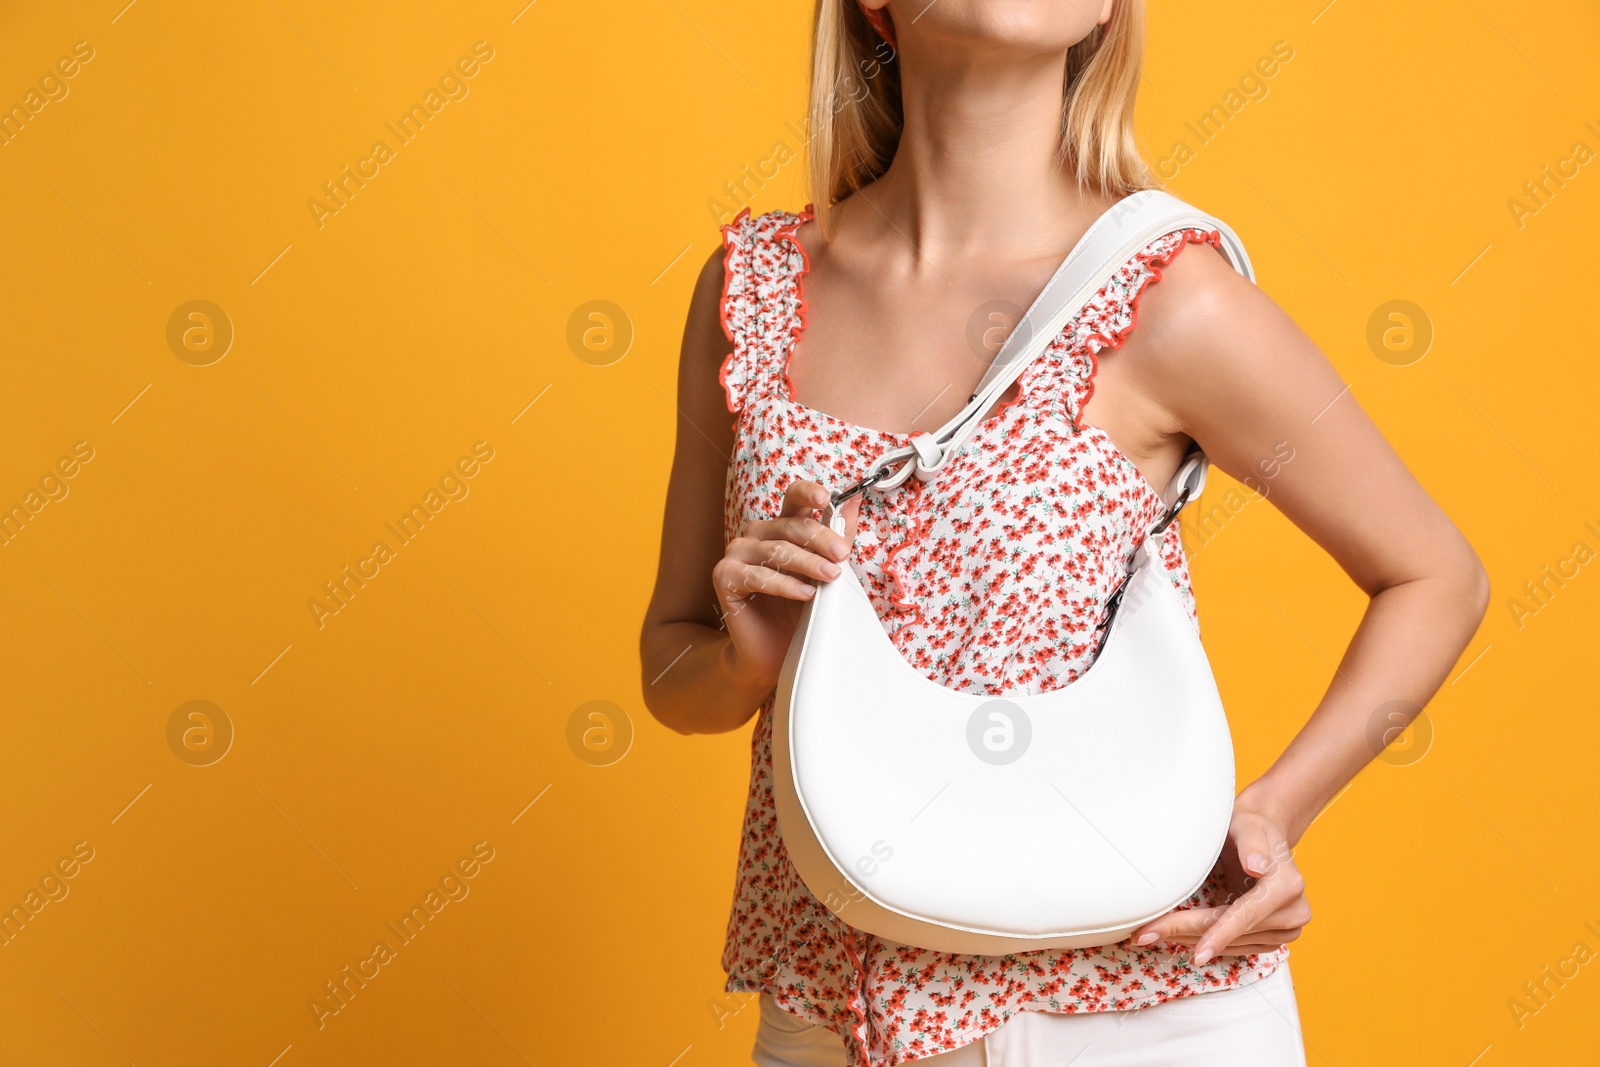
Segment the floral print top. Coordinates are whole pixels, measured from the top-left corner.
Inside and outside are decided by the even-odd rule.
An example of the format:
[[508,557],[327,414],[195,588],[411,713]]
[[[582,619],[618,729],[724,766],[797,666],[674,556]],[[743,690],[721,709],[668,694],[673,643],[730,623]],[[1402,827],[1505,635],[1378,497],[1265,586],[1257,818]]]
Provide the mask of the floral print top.
[[[1143,289],[1190,243],[1221,243],[1217,232],[1184,228],[1160,237],[1135,254],[1022,374],[1017,397],[989,416],[933,483],[913,478],[894,491],[865,494],[848,565],[855,569],[893,643],[910,664],[943,686],[982,695],[1045,691],[1074,681],[1092,662],[1105,603],[1131,560],[1138,538],[1163,512],[1162,495],[1100,429],[1081,423],[1102,348],[1119,346],[1136,324],[1136,303]],[[1085,1012],[1134,1008],[1260,980],[1288,957],[1288,946],[1253,955],[1222,955],[1196,968],[1178,942],[1032,951],[1000,957],[943,953],[897,944],[851,927],[807,890],[786,854],[777,824],[772,785],[772,697],[758,710],[736,883],[723,955],[727,991],[767,992],[786,1010],[840,1034],[849,1067],[891,1067],[966,1045],[1021,1011]],[[788,355],[805,324],[806,254],[794,231],[813,216],[809,204],[802,212],[741,213],[721,228],[726,256],[721,321],[732,347],[718,375],[734,420],[735,448],[726,479],[725,534],[730,541],[752,520],[776,515],[789,482],[801,477],[840,487],[854,480],[881,451],[907,443],[911,435],[857,426],[798,403],[787,374]],[[1198,622],[1177,523],[1164,532],[1161,550],[1197,628]],[[1226,902],[1219,866],[1181,909]]]

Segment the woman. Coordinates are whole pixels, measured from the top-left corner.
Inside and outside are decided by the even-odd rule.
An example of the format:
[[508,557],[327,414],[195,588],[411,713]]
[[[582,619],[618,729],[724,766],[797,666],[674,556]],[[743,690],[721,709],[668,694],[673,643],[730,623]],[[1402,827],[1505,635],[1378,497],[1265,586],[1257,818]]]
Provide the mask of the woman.
[[[1292,851],[1318,812],[1377,753],[1368,740],[1380,709],[1424,706],[1464,649],[1486,608],[1487,578],[1473,550],[1395,455],[1317,348],[1270,298],[1206,248],[1217,235],[1175,230],[1139,251],[1018,380],[939,478],[849,498],[843,539],[815,520],[828,491],[850,484],[876,455],[944,422],[966,402],[1004,333],[1095,218],[1128,193],[1154,184],[1134,149],[1131,124],[1143,36],[1142,0],[818,0],[812,91],[813,209],[738,215],[700,274],[681,346],[678,431],[657,584],[640,639],[647,705],[658,720],[683,734],[733,731],[755,715],[750,790],[724,958],[728,988],[761,994],[756,1064],[1066,1064],[1092,1044],[1095,1065],[1212,1062],[1269,1067],[1305,1063],[1287,955],[1311,913]],[[982,957],[929,952],[857,931],[808,892],[787,858],[772,809],[770,701],[802,602],[844,566],[854,567],[897,649],[931,680],[973,693],[1040,692],[1073,682],[1092,662],[1106,598],[1163,504],[1160,494],[1192,443],[1272,502],[1331,555],[1371,600],[1329,689],[1303,729],[1267,772],[1240,791],[1222,859],[1195,897],[1113,947]],[[1187,590],[1188,572],[1175,523],[1159,547]]]

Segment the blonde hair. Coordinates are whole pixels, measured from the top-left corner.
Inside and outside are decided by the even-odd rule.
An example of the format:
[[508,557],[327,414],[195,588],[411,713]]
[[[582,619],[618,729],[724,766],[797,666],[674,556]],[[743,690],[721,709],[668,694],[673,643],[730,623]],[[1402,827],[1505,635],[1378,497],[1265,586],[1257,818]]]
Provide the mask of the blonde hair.
[[[870,25],[857,0],[818,0],[813,36],[808,166],[815,216],[824,234],[828,235],[830,210],[835,203],[883,175],[893,157],[904,125],[898,57]],[[1144,0],[1115,0],[1110,18],[1069,50],[1064,71],[1064,99],[1059,160],[1081,187],[1119,196],[1159,185],[1139,153],[1133,130],[1133,114],[1141,70],[1144,30]]]

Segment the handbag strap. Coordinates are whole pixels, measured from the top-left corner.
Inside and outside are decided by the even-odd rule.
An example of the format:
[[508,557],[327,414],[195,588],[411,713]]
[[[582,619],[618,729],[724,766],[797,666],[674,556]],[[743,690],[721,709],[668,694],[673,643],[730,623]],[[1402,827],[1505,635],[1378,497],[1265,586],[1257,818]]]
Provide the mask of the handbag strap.
[[[821,521],[830,526],[841,502],[869,486],[884,492],[897,487],[913,475],[925,481],[934,477],[975,432],[989,408],[1046,348],[1133,255],[1157,238],[1178,229],[1197,228],[1215,231],[1221,236],[1221,248],[1232,266],[1254,283],[1255,273],[1241,240],[1226,224],[1162,190],[1140,190],[1111,205],[1082,236],[1008,337],[966,406],[936,431],[914,436],[909,444],[883,452],[857,482],[832,494]],[[1184,504],[1200,494],[1209,462],[1198,447],[1190,452],[1162,496],[1170,508],[1153,532],[1164,530]]]

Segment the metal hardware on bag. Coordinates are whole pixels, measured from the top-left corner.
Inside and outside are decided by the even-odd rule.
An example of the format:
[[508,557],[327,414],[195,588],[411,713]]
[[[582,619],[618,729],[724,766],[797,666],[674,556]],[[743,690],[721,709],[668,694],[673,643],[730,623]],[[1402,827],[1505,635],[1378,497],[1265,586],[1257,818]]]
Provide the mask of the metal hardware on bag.
[[1131,576],[1126,575],[1111,595],[1107,598],[1105,616],[1101,623],[1096,628],[1097,635],[1095,654],[1096,658],[1101,653],[1109,636],[1111,627]]
[[830,501],[833,507],[837,508],[842,502],[887,476],[887,470],[880,468],[841,490],[830,495]]
[[[879,468],[843,489],[830,495],[830,501],[836,509],[843,501],[883,479],[890,477],[891,473],[887,466]],[[910,464],[912,472],[924,481],[932,476],[925,471],[920,461],[926,458],[918,447],[919,438],[913,441],[912,448],[917,449],[916,453],[900,458],[901,470],[905,470],[905,465]],[[937,450],[942,448],[936,439],[933,444],[941,460],[947,457]],[[979,393],[975,392],[968,399],[969,404],[978,397]]]
[[[1105,618],[1096,629],[1099,634],[1096,650],[1097,657],[1109,635],[1109,629],[1133,575],[1126,573],[1117,587],[1107,599]],[[1185,486],[1157,524],[1153,526],[1149,532],[1149,537],[1159,536],[1172,522],[1190,497],[1190,488]]]
[[1179,511],[1188,501],[1190,494],[1189,486],[1185,486],[1159,522],[1151,528],[1150,534],[1157,535],[1162,534],[1176,517]]
[[1112,594],[1107,598],[1105,618],[1096,629],[1099,635],[1096,646],[1096,658],[1100,654],[1109,635],[1111,625],[1127,587],[1131,579],[1131,575],[1125,575]]

